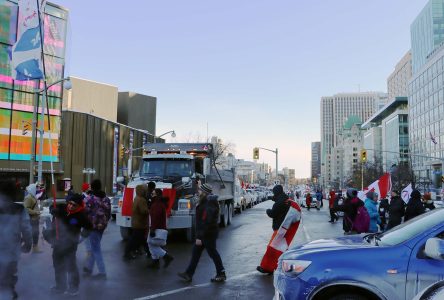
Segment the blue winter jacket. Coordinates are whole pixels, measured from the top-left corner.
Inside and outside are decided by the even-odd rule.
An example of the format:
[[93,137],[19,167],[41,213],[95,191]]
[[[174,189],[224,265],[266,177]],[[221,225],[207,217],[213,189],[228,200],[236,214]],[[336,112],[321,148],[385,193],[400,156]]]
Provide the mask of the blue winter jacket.
[[377,224],[380,224],[381,222],[376,202],[375,202],[372,200],[367,198],[365,201],[365,206],[368,212],[370,217],[370,221],[369,232],[377,232],[378,230]]

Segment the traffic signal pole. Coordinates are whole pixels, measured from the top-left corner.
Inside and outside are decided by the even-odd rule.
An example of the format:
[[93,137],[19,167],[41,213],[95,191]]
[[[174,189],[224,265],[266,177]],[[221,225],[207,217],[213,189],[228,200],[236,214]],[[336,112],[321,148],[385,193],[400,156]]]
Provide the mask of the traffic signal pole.
[[257,149],[260,149],[265,150],[270,152],[275,153],[276,157],[276,180],[278,180],[278,148],[275,149],[277,150],[266,149],[268,148],[257,147]]

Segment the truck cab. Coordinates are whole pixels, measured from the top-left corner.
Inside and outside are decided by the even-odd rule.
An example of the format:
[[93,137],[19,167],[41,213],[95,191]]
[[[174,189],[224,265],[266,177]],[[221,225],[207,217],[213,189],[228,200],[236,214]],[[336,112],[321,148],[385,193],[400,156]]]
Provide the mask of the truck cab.
[[162,188],[164,196],[169,199],[167,210],[167,228],[172,230],[179,229],[185,229],[188,241],[194,239],[195,226],[194,221],[194,210],[197,203],[197,191],[199,184],[206,183],[212,184],[214,193],[219,196],[219,203],[221,207],[221,221],[223,225],[228,225],[229,221],[227,215],[233,212],[234,186],[234,170],[217,170],[214,164],[211,144],[148,144],[144,146],[144,151],[137,175],[133,177],[124,190],[120,212],[116,215],[116,222],[121,228],[122,237],[127,238],[131,226],[132,202],[135,196],[135,187],[140,184],[146,184],[151,181],[156,183],[156,188]]

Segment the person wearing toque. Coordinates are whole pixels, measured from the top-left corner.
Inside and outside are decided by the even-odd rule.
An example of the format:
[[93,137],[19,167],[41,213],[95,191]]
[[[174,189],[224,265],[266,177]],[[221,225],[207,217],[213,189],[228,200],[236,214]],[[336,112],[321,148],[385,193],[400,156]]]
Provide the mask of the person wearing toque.
[[219,209],[218,197],[212,193],[213,190],[211,185],[205,183],[199,186],[199,201],[196,207],[196,212],[195,216],[196,220],[196,240],[193,247],[191,260],[188,267],[185,272],[178,273],[178,276],[187,282],[191,282],[202,253],[204,249],[206,249],[216,268],[216,276],[211,279],[212,282],[222,282],[226,280],[226,275],[222,260],[216,248],[216,241],[218,236],[219,218]]

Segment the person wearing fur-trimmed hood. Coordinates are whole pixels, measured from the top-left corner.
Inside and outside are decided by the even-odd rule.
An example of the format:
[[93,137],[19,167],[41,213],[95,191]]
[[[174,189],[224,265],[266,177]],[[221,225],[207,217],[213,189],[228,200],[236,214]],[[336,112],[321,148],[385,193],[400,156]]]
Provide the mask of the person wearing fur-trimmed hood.
[[42,251],[38,248],[39,235],[40,213],[39,205],[38,201],[36,197],[37,191],[37,184],[31,184],[26,187],[27,195],[24,199],[24,205],[30,217],[30,221],[32,229],[33,244],[32,249],[33,253],[38,253]]

